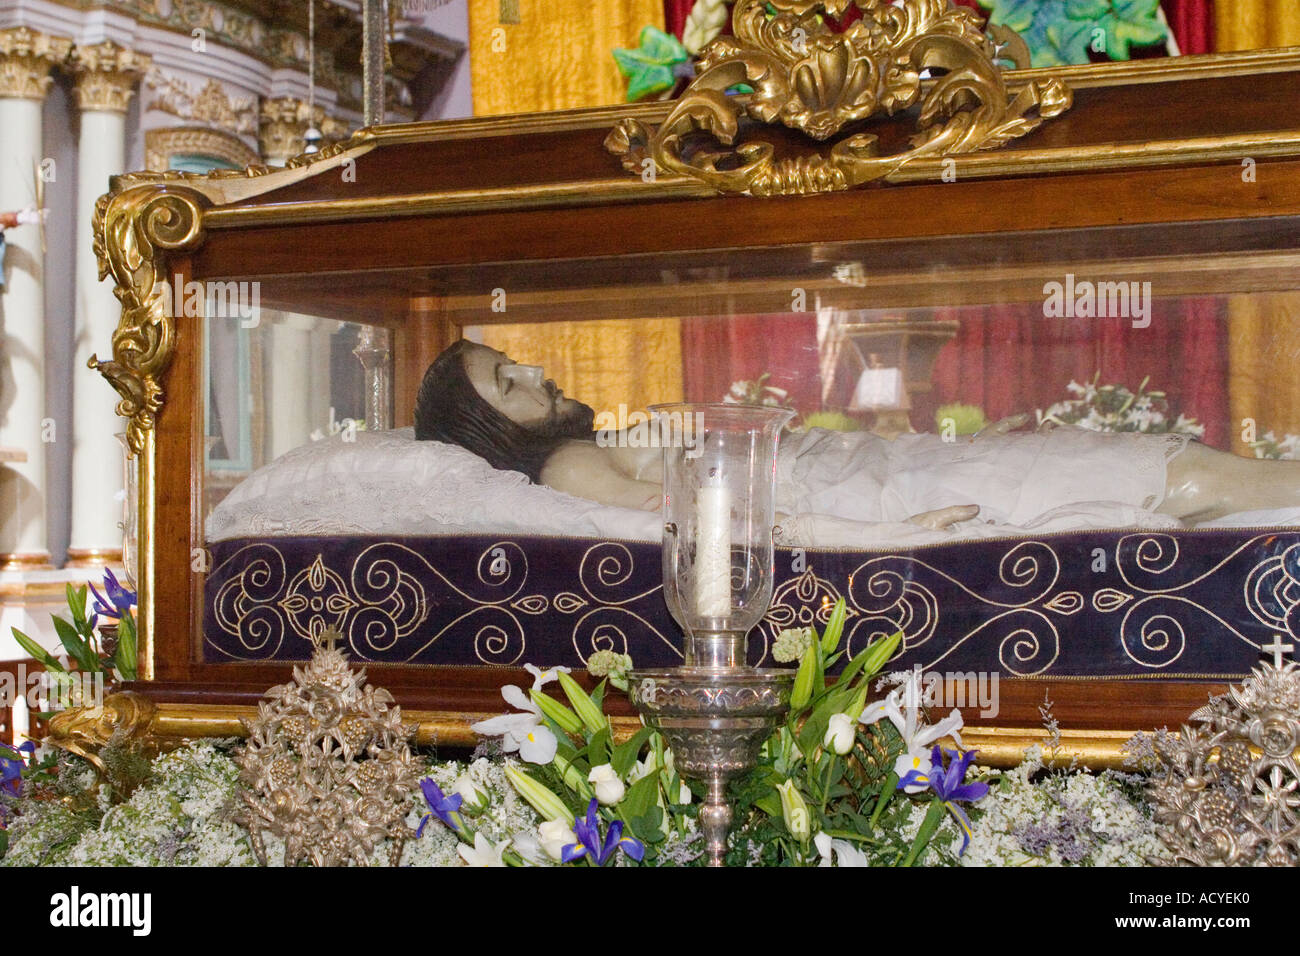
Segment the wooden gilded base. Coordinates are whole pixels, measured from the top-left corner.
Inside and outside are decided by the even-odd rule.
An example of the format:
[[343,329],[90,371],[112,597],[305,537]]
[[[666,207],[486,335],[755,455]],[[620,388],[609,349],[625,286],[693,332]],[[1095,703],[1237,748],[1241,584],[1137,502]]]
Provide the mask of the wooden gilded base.
[[50,562],[50,556],[48,552],[36,552],[8,553],[0,554],[0,571],[27,571],[52,570],[53,566]]
[[106,566],[121,567],[123,560],[123,549],[69,548],[64,566],[66,568],[102,568]]

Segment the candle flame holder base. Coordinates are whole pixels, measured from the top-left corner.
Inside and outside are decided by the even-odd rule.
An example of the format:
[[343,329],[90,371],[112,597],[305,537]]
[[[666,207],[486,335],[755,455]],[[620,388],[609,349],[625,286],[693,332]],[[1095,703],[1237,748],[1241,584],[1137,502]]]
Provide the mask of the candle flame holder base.
[[670,669],[635,671],[630,675],[629,696],[648,726],[662,734],[673,752],[676,768],[684,777],[704,783],[708,792],[700,814],[710,866],[723,866],[733,815],[726,793],[728,781],[755,768],[762,746],[788,713],[794,674],[790,670],[741,667],[684,666]]

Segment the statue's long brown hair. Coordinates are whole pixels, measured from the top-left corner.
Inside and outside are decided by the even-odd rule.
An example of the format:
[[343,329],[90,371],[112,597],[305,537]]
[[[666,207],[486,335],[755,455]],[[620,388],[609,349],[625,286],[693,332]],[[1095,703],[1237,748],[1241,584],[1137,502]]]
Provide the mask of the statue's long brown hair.
[[444,350],[427,369],[418,392],[414,411],[415,435],[418,440],[434,440],[458,445],[484,458],[496,469],[521,471],[535,483],[540,481],[541,470],[556,447],[567,439],[592,437],[592,412],[586,406],[574,417],[530,427],[519,425],[495,409],[478,394],[465,369],[464,354],[474,344],[462,339]]

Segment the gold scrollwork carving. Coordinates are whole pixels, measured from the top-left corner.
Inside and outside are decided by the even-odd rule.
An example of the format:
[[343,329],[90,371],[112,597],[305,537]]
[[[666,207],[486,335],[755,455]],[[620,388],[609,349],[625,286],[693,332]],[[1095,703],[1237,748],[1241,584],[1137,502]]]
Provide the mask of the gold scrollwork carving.
[[[737,0],[733,15],[734,36],[719,37],[702,51],[697,76],[657,131],[634,119],[623,119],[608,136],[606,146],[631,171],[643,173],[647,157],[661,171],[697,179],[723,192],[756,195],[808,194],[842,190],[885,177],[919,158],[958,155],[1000,147],[1070,108],[1073,93],[1058,79],[1027,83],[1013,99],[1003,78],[998,45],[981,30],[975,13],[944,0],[905,0],[900,6],[877,0]],[[833,143],[829,151],[779,157],[774,143],[742,140],[742,120],[784,124],[818,142],[829,140],[848,125],[918,106],[917,130],[906,150],[887,152],[877,134],[860,130]],[[854,4],[863,16],[840,33],[832,32],[826,17],[840,17]],[[727,95],[742,83],[754,92]],[[1023,45],[1009,44],[1013,57]]]
[[86,759],[104,775],[107,771],[97,752],[109,743],[144,742],[148,739],[157,709],[155,704],[147,698],[132,692],[122,692],[107,695],[99,706],[84,706],[60,712],[51,718],[46,742],[61,749]]
[[127,442],[132,453],[139,455],[164,399],[161,380],[173,357],[176,334],[166,262],[171,254],[192,249],[203,241],[201,196],[193,191],[163,184],[137,187],[103,197],[96,204],[94,220],[94,245],[101,279],[111,273],[115,283],[115,293],[122,305],[122,314],[112,340],[113,359],[101,361],[93,354],[87,365],[101,373],[121,396],[116,412],[127,420]]

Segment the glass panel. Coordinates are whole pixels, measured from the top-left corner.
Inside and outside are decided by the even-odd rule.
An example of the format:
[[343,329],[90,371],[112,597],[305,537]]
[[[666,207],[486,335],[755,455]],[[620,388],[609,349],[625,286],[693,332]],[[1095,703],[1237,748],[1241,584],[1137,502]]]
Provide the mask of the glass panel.
[[[1127,509],[1096,509],[1095,527],[1164,522],[1151,516],[1162,504],[1189,525],[1230,513],[1269,511],[1242,521],[1296,524],[1300,485],[1220,459],[1182,458],[1183,442],[1153,438],[1108,469],[1092,444],[1026,446],[984,476],[1006,488],[982,488],[969,462],[972,435],[998,422],[1017,436],[1063,427],[1189,437],[1240,458],[1300,456],[1300,405],[1296,326],[1300,321],[1300,225],[1290,219],[918,240],[890,244],[866,242],[680,254],[278,277],[259,280],[262,319],[248,328],[236,318],[209,321],[206,503],[209,511],[252,470],[351,426],[410,425],[421,376],[438,351],[427,344],[463,335],[502,354],[473,383],[480,400],[504,402],[507,388],[533,389],[543,412],[523,423],[547,428],[583,403],[598,441],[625,448],[650,403],[741,401],[786,405],[798,413],[787,436],[817,428],[882,436],[929,433],[937,443],[878,445],[869,453],[890,462],[875,485],[802,498],[800,506],[848,520],[897,522],[971,498],[1007,533],[1083,526],[1038,519],[1055,509],[1096,500],[1125,501]],[[426,525],[401,524],[411,534],[483,526],[491,502],[466,503],[472,521],[430,506]],[[1089,462],[1103,473],[1089,481],[1038,461],[1048,453]],[[530,446],[514,464],[537,480],[550,459]],[[652,467],[623,458],[614,467],[635,482],[658,482]],[[1192,465],[1195,488],[1175,496],[1173,460]],[[576,494],[588,486],[557,466],[546,483]],[[797,473],[808,488],[827,484],[825,460]],[[542,370],[513,378],[496,367],[507,360]],[[654,494],[630,494],[608,500],[654,508]],[[870,505],[832,501],[839,493],[874,496]]]

